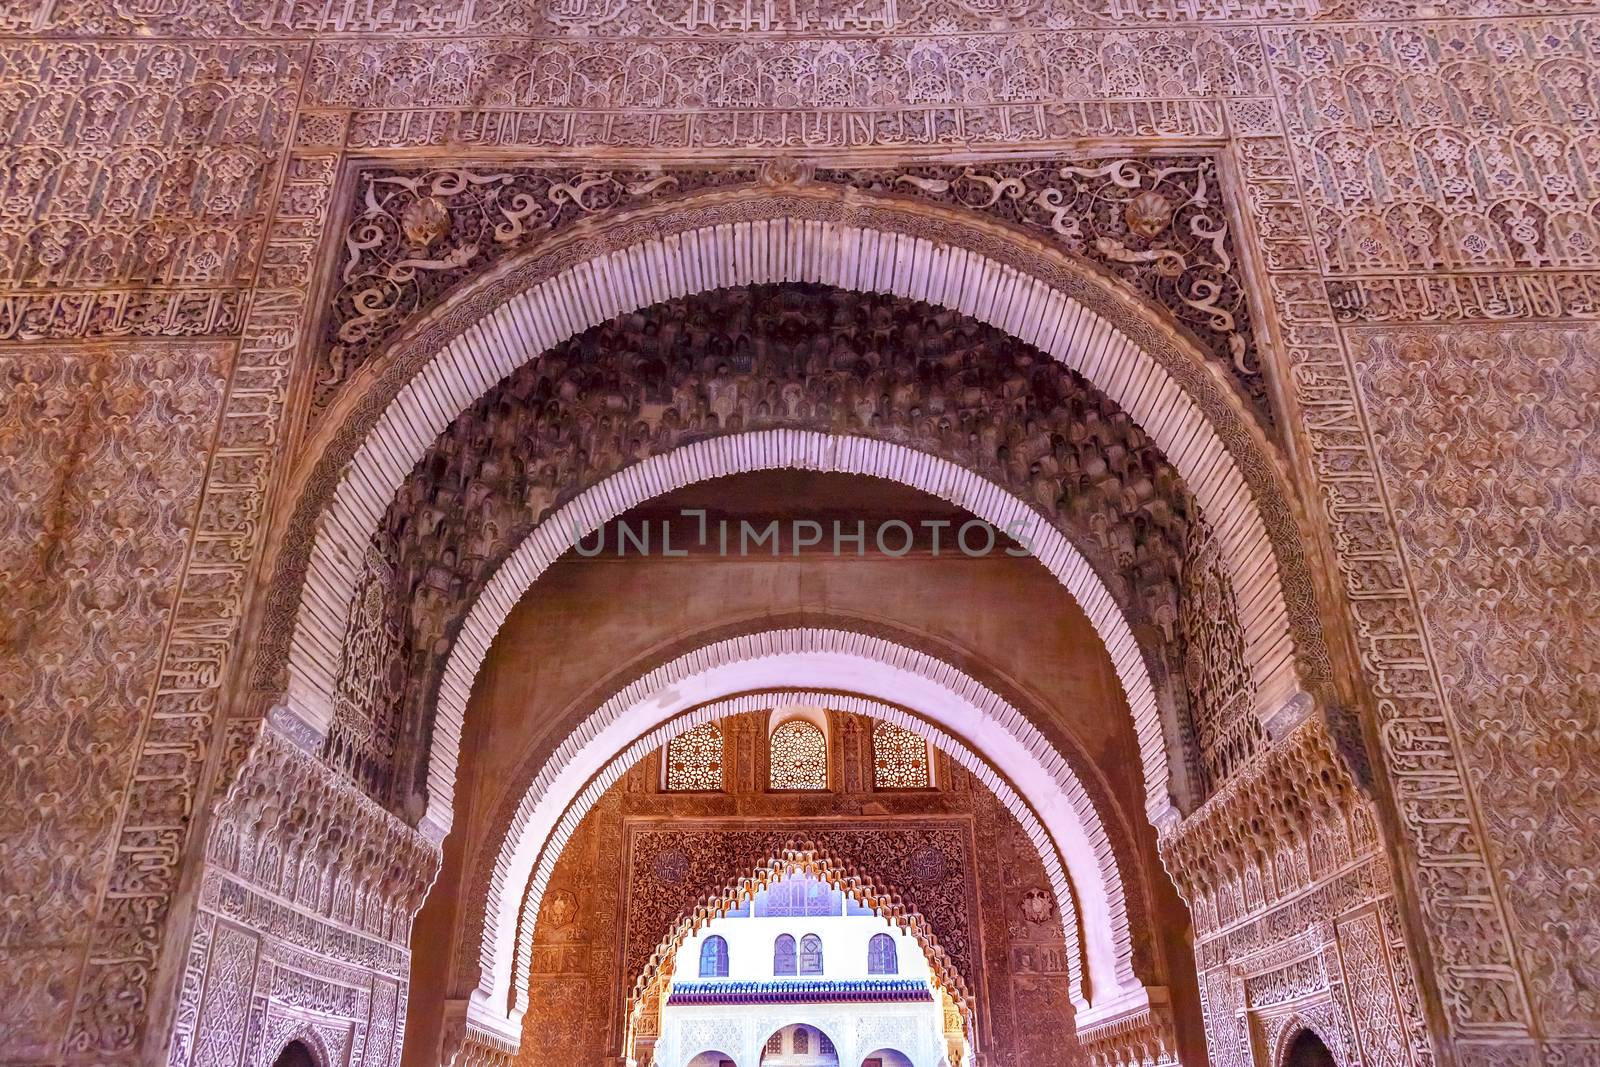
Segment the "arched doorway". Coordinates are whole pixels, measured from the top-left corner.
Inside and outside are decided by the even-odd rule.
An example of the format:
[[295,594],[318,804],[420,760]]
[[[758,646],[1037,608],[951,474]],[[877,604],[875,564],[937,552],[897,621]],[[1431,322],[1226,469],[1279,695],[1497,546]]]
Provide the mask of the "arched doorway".
[[[360,501],[353,498],[332,501],[339,518],[315,522],[293,534],[291,541],[308,530],[315,543],[301,542],[309,568],[307,585],[317,589],[316,603],[306,605],[289,645],[290,698],[281,710],[285,722],[300,721],[313,735],[320,733],[328,760],[364,782],[381,803],[402,810],[436,840],[450,824],[457,770],[462,765],[461,729],[466,718],[467,698],[495,632],[508,611],[542,576],[541,555],[559,556],[566,545],[557,531],[505,524],[514,534],[505,539],[496,520],[478,523],[485,539],[474,542],[453,533],[431,559],[425,555],[390,562],[379,542],[395,529],[362,547],[363,531],[384,523],[385,500],[393,487],[406,481],[405,467],[418,458],[422,496],[403,486],[389,508],[401,520],[401,534],[428,523],[410,524],[426,517],[406,509],[432,498],[427,472],[448,469],[452,437],[440,438],[442,452],[427,456],[427,434],[451,427],[452,414],[501,374],[537,353],[512,346],[499,353],[477,352],[477,369],[429,361],[439,354],[424,345],[410,371],[433,367],[427,411],[404,431],[419,440],[393,438],[396,424],[355,419],[355,461],[336,481],[344,485],[363,482]],[[865,283],[831,278],[831,267],[821,271],[821,281],[845,286],[845,292],[887,288],[907,299],[947,303],[1041,346],[1041,359],[1029,356],[1028,367],[1074,367],[1095,387],[1105,389],[1105,400],[1118,409],[1091,412],[1073,407],[1069,422],[1129,425],[1168,450],[1176,472],[1172,477],[1126,477],[1119,469],[1111,480],[1130,511],[1141,512],[1124,518],[1116,506],[1088,505],[1083,526],[1091,531],[1098,521],[1105,535],[1101,550],[1129,572],[1109,585],[1058,526],[1061,548],[1042,560],[1062,586],[1075,594],[1096,629],[1095,645],[1111,657],[1114,674],[1132,708],[1117,707],[1118,723],[1131,723],[1131,738],[1119,743],[1125,752],[1136,753],[1143,773],[1134,775],[1142,806],[1152,824],[1169,825],[1197,796],[1182,781],[1196,775],[1193,753],[1186,753],[1183,726],[1161,696],[1180,688],[1170,682],[1158,689],[1161,659],[1176,661],[1172,648],[1162,653],[1160,634],[1171,635],[1180,629],[1181,592],[1174,597],[1155,595],[1131,578],[1134,573],[1178,575],[1186,570],[1154,558],[1142,538],[1174,512],[1209,514],[1219,549],[1211,553],[1223,587],[1236,576],[1248,595],[1237,603],[1224,640],[1210,645],[1236,662],[1222,674],[1238,684],[1227,705],[1238,715],[1216,750],[1236,761],[1250,751],[1261,719],[1299,691],[1296,660],[1280,584],[1279,561],[1262,517],[1257,492],[1271,492],[1270,464],[1240,467],[1234,448],[1244,454],[1263,444],[1260,439],[1241,441],[1235,433],[1226,445],[1214,430],[1207,411],[1233,412],[1226,397],[1197,401],[1190,384],[1179,385],[1170,373],[1181,365],[1167,335],[1146,333],[1140,344],[1043,282],[1013,292],[1006,272],[980,256],[979,267],[989,293],[981,309],[960,307],[964,299],[923,290],[910,279]],[[1018,492],[1027,485],[1037,501],[1068,482],[1066,447],[1074,428],[1042,433],[1037,445],[1055,451],[1047,463],[1042,452],[1030,459],[1026,441],[1000,440],[1026,421],[1031,396],[1025,374],[1021,385],[972,386],[963,394],[1006,408],[1005,418],[991,415],[990,431],[975,424],[951,429],[954,444],[947,455],[939,449],[909,447],[888,439],[915,427],[895,424],[867,447],[834,426],[822,431],[791,424],[774,415],[782,406],[752,397],[747,413],[739,389],[725,391],[726,382],[707,380],[693,385],[697,417],[715,415],[715,433],[699,424],[681,449],[670,433],[662,440],[676,451],[655,453],[655,436],[648,444],[620,419],[664,403],[657,397],[622,397],[617,409],[580,414],[585,433],[601,428],[601,438],[551,439],[557,452],[574,457],[581,466],[556,477],[563,492],[581,486],[600,495],[585,499],[585,507],[601,500],[611,509],[583,516],[588,526],[657,494],[695,482],[695,476],[808,467],[902,481],[979,515],[1005,518],[1029,511],[1031,505]],[[512,970],[504,932],[513,921],[502,915],[496,935],[483,941],[462,943],[457,973],[447,979],[451,1033],[478,1036],[461,1018],[486,1025],[485,1040],[501,1048],[517,1039],[504,1010],[515,1005],[520,979]],[[448,616],[438,633],[415,625],[396,638],[421,669],[404,683],[396,719],[360,718],[373,709],[361,705],[385,686],[393,671],[369,672],[370,660],[381,662],[384,634],[371,643],[359,633],[347,641],[356,602],[377,610],[365,619],[386,628],[383,596],[356,595],[367,573],[427,574],[428,587],[410,586],[398,604],[431,625]],[[1090,952],[1085,996],[1095,999],[1084,1026],[1120,1022],[1129,1014],[1149,1013],[1148,1024],[1164,1032],[1169,1024],[1156,1017],[1134,974],[1131,952]],[[876,380],[857,403],[842,393],[827,401],[842,427],[854,418],[867,430],[886,412],[902,412],[912,421],[930,408],[898,388],[880,391]],[[598,303],[579,300],[558,330],[539,330],[538,352],[605,318],[608,313],[657,306],[635,296]],[[373,738],[402,736],[413,763],[399,774],[373,755],[371,740],[341,729],[335,710],[342,701],[358,706],[356,718],[374,725]],[[518,865],[464,873],[451,867],[447,849],[446,881],[515,890],[527,856]],[[731,263],[732,274],[716,279],[725,285],[769,281],[796,282],[795,267],[749,270],[748,264]],[[532,764],[562,748],[585,744],[579,733],[554,733],[542,750],[528,738]],[[1050,738],[1034,755],[1043,765],[1058,769],[1067,764],[1068,738]],[[621,463],[582,468],[589,457],[607,457],[607,434],[622,431]],[[1151,486],[1182,485],[1182,507],[1142,499]],[[1126,937],[1129,925],[1119,917],[1094,926],[1109,944]],[[1011,490],[990,482],[975,470],[986,465],[1005,470],[1017,484]],[[1091,461],[1072,485],[1089,488],[1110,465]],[[1138,829],[1141,865],[1151,870],[1152,826]],[[1070,502],[1059,493],[1047,503],[1063,526]],[[963,431],[981,447],[974,454],[959,459]],[[484,494],[478,502],[498,500],[495,486],[473,474]],[[761,418],[776,419],[771,428],[732,433]],[[558,814],[575,790],[547,798]],[[456,566],[470,556],[486,567],[471,573]],[[719,286],[696,280],[681,287],[682,293]],[[1064,884],[1055,898],[1054,914],[1065,915],[1061,894],[1072,892]],[[467,845],[476,863],[496,851]],[[1082,789],[1062,788],[1062,800],[1081,800]],[[678,283],[656,291],[654,300],[679,293]],[[569,397],[603,396],[578,384]],[[1081,880],[1081,889],[1093,896],[1099,878]],[[808,231],[794,236],[804,246],[819,236]],[[1118,457],[1130,452],[1122,442],[1109,446]],[[718,461],[699,473],[692,469],[710,457]],[[324,459],[345,448],[330,441]],[[817,247],[830,257],[833,236]],[[432,1035],[442,1035],[447,1024],[436,1020]],[[723,370],[719,362],[707,368],[715,379]],[[408,709],[428,708],[423,716],[408,716]],[[493,409],[502,397],[480,398]],[[852,369],[834,380],[843,388]],[[386,458],[375,459],[381,437]],[[1216,778],[1225,775],[1227,767],[1210,769]],[[741,454],[755,462],[740,467]],[[374,426],[377,437],[361,437]],[[893,274],[892,257],[882,261]],[[585,481],[591,475],[606,475],[597,481]]]
[[[1048,998],[1030,1006],[1057,1036],[1071,1027],[1065,947],[1058,919],[1048,904],[1030,920],[996,872],[1048,900],[1042,868],[1022,827],[978,778],[929,745],[937,787],[912,791],[861,781],[860,771],[874,767],[870,718],[829,708],[826,715],[835,782],[827,805],[845,811],[871,795],[894,805],[895,818],[836,817],[823,826],[796,818],[822,801],[811,791],[767,791],[759,781],[770,709],[736,713],[712,721],[717,741],[693,736],[694,748],[663,766],[670,753],[660,748],[619,777],[569,834],[549,875],[518,968],[530,983],[523,1033],[560,1059],[586,1060],[613,1049],[598,1021],[570,1000],[569,991],[615,980],[596,960],[620,959],[631,986],[624,1057],[681,1067],[690,1052],[713,1046],[755,1064],[769,1035],[782,1026],[805,1023],[830,1038],[810,1042],[812,1054],[832,1048],[840,1063],[859,1063],[866,1048],[914,1048],[918,1064],[963,1059],[975,1048],[1015,1049],[1023,1038],[1009,1017],[991,1014],[988,991],[1022,983]],[[665,773],[694,761],[716,766],[723,789],[668,788]],[[596,863],[618,847],[624,869],[596,886]],[[978,958],[978,939],[986,928],[1007,960]],[[976,830],[1001,859],[986,865],[970,835]],[[736,820],[706,817],[725,801],[747,812]],[[790,833],[811,833],[815,841],[783,845]],[[982,973],[981,983],[969,985],[965,971]],[[753,850],[780,846],[768,859]]]
[[1288,1044],[1284,1056],[1282,1067],[1338,1067],[1338,1063],[1327,1046],[1315,1032],[1307,1028],[1299,1031]]
[[881,1048],[868,1053],[862,1060],[861,1067],[915,1067],[911,1059],[897,1049]]
[[306,1044],[297,1039],[288,1043],[273,1062],[273,1067],[321,1067]]
[[797,1022],[775,1030],[763,1044],[759,1067],[839,1067],[840,1061],[835,1045],[829,1036],[817,1027]]

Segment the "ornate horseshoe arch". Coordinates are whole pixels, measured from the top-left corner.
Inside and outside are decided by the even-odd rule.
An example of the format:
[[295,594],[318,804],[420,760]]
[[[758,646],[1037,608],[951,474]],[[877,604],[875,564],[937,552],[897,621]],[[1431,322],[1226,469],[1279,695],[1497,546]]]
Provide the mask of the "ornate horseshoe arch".
[[833,886],[857,902],[872,908],[891,923],[908,931],[928,959],[935,989],[949,997],[960,1010],[963,1034],[971,1047],[973,1040],[973,999],[968,983],[938,941],[936,933],[920,913],[903,903],[899,893],[879,883],[870,871],[861,871],[811,842],[797,841],[763,866],[742,877],[719,894],[707,898],[670,928],[635,982],[627,1009],[628,1032],[624,1047],[631,1056],[634,1044],[632,1035],[641,1014],[649,1012],[648,998],[672,977],[674,957],[685,941],[710,922],[750,899],[773,882],[794,873],[808,875]]
[[[747,712],[762,711],[785,704],[813,705],[883,720],[916,733],[978,777],[1016,819],[1029,839],[1038,843],[1051,839],[1031,805],[979,755],[956,737],[902,706],[878,699],[832,690],[785,689],[746,693],[701,705],[642,735],[606,765],[570,803],[540,854],[528,887],[519,929],[513,990],[518,1014],[527,1010],[526,989],[538,909],[560,855],[560,843],[569,840],[597,800],[634,765],[681,734],[697,726]],[[1078,907],[1058,849],[1041,850],[1040,858],[1057,904],[1075,1002],[1084,1009],[1082,934]],[[1123,867],[1116,849],[1107,840],[1108,850],[1100,856],[1101,879],[1119,884],[1126,899],[1135,876]],[[1085,805],[1079,809],[1086,822],[1104,822],[1085,794]],[[1096,840],[1104,840],[1103,826]]]
[[807,689],[819,676],[838,680],[840,689],[922,732],[981,738],[971,756],[980,777],[1021,820],[1035,818],[1049,845],[1036,838],[1062,915],[1075,914],[1087,975],[1073,975],[1080,1017],[1092,1020],[1140,1006],[1145,992],[1134,971],[1124,872],[1118,869],[1102,818],[1065,760],[1013,705],[960,670],[913,649],[876,637],[842,630],[796,629],[732,638],[683,654],[621,689],[572,730],[532,778],[499,838],[492,865],[474,874],[476,885],[458,927],[462,944],[477,946],[476,973],[463,976],[477,987],[468,1001],[467,1022],[503,1041],[515,1041],[522,1008],[513,958],[518,939],[516,887],[528,886],[526,912],[536,915],[556,854],[586,810],[634,761],[665,742],[673,722],[688,714],[690,724],[744,705],[751,694],[777,689]]
[[[1238,593],[1245,653],[1255,685],[1255,715],[1264,720],[1303,694],[1302,671],[1319,690],[1326,674],[1310,587],[1274,451],[1229,384],[1177,331],[1113,281],[1015,229],[963,213],[835,188],[791,186],[773,190],[716,193],[603,219],[497,268],[424,318],[381,358],[362,370],[332,406],[297,483],[300,503],[286,530],[261,664],[270,677],[277,662],[287,666],[288,709],[319,733],[326,732],[363,551],[407,472],[455,415],[505,375],[559,341],[626,311],[709,288],[803,280],[926,301],[995,325],[1082,374],[1123,408],[1176,465],[1215,530]],[[1166,759],[1156,715],[1139,719],[1151,818],[1165,822],[1172,812],[1160,768]],[[438,790],[430,777],[430,825],[441,830]],[[465,701],[457,677],[441,695],[451,704]],[[1150,703],[1136,682],[1128,694],[1138,713]],[[1114,656],[1135,655],[1129,637],[1110,644]],[[460,727],[444,715],[446,733]]]

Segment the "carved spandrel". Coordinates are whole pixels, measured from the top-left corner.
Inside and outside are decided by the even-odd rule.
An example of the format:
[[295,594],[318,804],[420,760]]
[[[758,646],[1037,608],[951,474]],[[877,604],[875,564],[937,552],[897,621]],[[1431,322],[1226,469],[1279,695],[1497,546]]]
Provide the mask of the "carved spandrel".
[[[1071,253],[1099,263],[1170,312],[1195,335],[1250,400],[1261,422],[1271,427],[1273,416],[1215,162],[1206,156],[1164,159],[1039,160],[971,166],[923,166],[876,170],[817,170],[812,180],[875,192],[928,199],[1015,222]],[[592,214],[638,206],[705,189],[750,183],[757,175],[752,167],[618,171],[599,169],[469,168],[430,171],[368,170],[359,176],[338,274],[337,293],[318,365],[314,409],[324,409],[347,379],[414,315],[430,309],[455,287],[493,265]]]

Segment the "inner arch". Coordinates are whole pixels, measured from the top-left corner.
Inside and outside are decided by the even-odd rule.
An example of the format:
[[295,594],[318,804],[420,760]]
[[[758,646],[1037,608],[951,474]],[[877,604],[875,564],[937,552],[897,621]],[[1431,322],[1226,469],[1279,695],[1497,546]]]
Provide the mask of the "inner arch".
[[[1181,384],[1170,355],[1185,344],[1111,283],[1041,246],[1025,247],[1027,271],[961,245],[992,246],[995,227],[962,217],[942,220],[937,239],[924,235],[930,209],[912,215],[887,203],[857,211],[849,222],[835,217],[833,196],[788,189],[741,204],[736,221],[698,227],[650,227],[648,238],[619,232],[609,250],[580,254],[576,265],[550,252],[506,265],[412,333],[385,367],[417,367],[361,437],[316,527],[303,589],[318,592],[301,600],[289,649],[289,704],[310,725],[325,732],[362,551],[406,473],[455,414],[512,370],[564,338],[625,311],[704,289],[771,282],[810,281],[861,291],[887,292],[948,307],[1000,327],[1082,373],[1128,411],[1178,467],[1218,532],[1240,599],[1248,659],[1256,676],[1257,715],[1266,718],[1300,690],[1279,567],[1257,497],[1276,484],[1270,447],[1198,356]],[[1250,480],[1212,419],[1222,411],[1233,448],[1247,454]],[[1169,805],[1153,793],[1151,817],[1165,818]],[[339,455],[338,442],[322,442],[323,459]],[[1029,245],[1017,233],[999,231],[1018,247]]]
[[[614,761],[631,746],[664,744],[663,735],[641,740],[687,713],[754,691],[802,688],[823,676],[844,691],[875,702],[905,707],[923,722],[971,740],[987,765],[980,774],[991,789],[1012,785],[1034,813],[1064,862],[1079,904],[1088,974],[1087,996],[1075,996],[1086,1020],[1125,1010],[1144,995],[1132,969],[1126,901],[1120,876],[1102,869],[1101,859],[1111,852],[1104,825],[1069,766],[1016,708],[960,670],[911,649],[878,638],[837,630],[788,630],[731,639],[685,654],[623,688],[567,737],[531,782],[504,837],[483,902],[479,990],[473,994],[468,1016],[488,1028],[514,1031],[515,1018],[499,1014],[513,1001],[512,955],[517,933],[516,901],[505,897],[506,887],[529,886],[530,911],[536,913],[541,886],[532,879],[541,852],[566,840],[559,830],[573,797],[611,786],[625,768]],[[1071,896],[1063,884],[1057,898]]]

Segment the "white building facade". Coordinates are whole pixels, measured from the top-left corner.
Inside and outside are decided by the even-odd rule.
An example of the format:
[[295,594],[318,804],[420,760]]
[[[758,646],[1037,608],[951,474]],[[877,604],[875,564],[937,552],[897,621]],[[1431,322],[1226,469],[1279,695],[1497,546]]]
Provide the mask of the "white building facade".
[[792,875],[690,937],[679,951],[655,1049],[656,1067],[941,1067],[948,1063],[943,1008],[926,957],[914,938],[819,880]]

